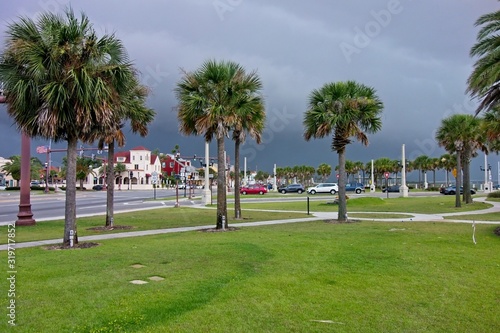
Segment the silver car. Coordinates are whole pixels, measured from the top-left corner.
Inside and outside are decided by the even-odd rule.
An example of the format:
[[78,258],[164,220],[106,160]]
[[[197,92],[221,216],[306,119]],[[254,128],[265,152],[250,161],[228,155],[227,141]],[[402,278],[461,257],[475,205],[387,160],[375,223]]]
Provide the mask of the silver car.
[[313,187],[309,187],[307,190],[307,193],[314,195],[314,194],[319,193],[329,193],[333,195],[337,193],[338,191],[338,184],[336,183],[320,183]]

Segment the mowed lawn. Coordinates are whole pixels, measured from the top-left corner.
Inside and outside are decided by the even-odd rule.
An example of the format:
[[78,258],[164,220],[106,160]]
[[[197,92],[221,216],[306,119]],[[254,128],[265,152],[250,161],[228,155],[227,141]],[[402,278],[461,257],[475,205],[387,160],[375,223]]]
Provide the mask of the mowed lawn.
[[[49,250],[40,247],[16,250],[16,327],[7,326],[6,305],[0,327],[1,332],[396,332],[498,332],[500,325],[500,267],[498,257],[500,250],[500,238],[493,233],[494,225],[476,225],[477,246],[472,243],[472,227],[467,224],[443,223],[401,223],[365,222],[335,224],[319,221],[245,228],[229,232],[191,232],[101,241],[99,246],[87,249]],[[8,282],[5,278],[0,281],[0,290],[9,290]],[[7,292],[1,292],[2,305],[8,304]],[[145,280],[148,284],[132,285],[130,280]],[[1,251],[2,261],[7,266],[7,251]],[[165,280],[151,281],[150,277],[161,277]],[[133,268],[133,264],[142,264],[143,268]]]

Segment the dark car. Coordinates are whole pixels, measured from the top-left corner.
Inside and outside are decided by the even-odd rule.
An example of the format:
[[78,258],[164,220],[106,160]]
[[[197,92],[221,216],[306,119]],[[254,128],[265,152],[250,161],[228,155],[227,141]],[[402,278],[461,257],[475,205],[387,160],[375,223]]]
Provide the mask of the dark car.
[[[445,195],[452,195],[456,194],[456,187],[454,186],[448,186],[450,187],[442,188],[440,189],[440,193],[444,194]],[[471,194],[476,194],[476,192],[474,189],[470,189]],[[463,194],[463,187],[460,187],[460,194]]]
[[267,189],[265,186],[258,184],[254,184],[250,185],[244,186],[240,188],[240,193],[244,195],[249,194],[258,194],[262,195],[266,193],[267,193]]
[[95,185],[91,188],[94,190],[99,191],[103,190],[104,187],[103,186],[98,184],[99,185]]
[[300,194],[304,192],[305,191],[304,187],[300,184],[290,184],[289,186],[283,187],[279,189],[279,192],[283,194],[288,193],[296,193]]
[[345,188],[346,190],[346,192],[352,191],[358,194],[362,193],[360,192],[365,192],[365,188],[363,184],[361,183],[348,183]]
[[392,185],[390,186],[386,187],[388,188],[384,188],[383,187],[382,192],[386,193],[387,192],[399,192],[400,190],[400,185]]

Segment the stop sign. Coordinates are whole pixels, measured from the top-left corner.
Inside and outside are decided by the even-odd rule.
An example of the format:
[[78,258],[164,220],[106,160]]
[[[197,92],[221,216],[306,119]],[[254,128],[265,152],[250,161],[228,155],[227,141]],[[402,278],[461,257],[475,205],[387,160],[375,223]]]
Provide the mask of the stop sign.
[[387,180],[389,177],[389,172],[385,172],[385,174],[384,175]]

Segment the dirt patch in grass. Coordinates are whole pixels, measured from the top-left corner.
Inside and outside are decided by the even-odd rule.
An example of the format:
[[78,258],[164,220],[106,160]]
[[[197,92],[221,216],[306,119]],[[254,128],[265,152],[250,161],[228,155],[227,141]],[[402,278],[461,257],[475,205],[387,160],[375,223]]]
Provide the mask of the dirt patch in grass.
[[212,228],[205,229],[199,230],[202,232],[222,232],[235,231],[239,230],[239,228],[233,227],[229,227],[227,228],[222,229]]
[[104,226],[88,228],[85,230],[98,231],[104,231],[121,230],[129,230],[135,228],[132,226],[126,226],[120,225],[117,225],[113,226]]
[[73,248],[68,245],[57,244],[57,245],[46,246],[45,249],[50,250],[59,250],[78,249],[83,249],[92,248],[100,245],[99,243],[89,242],[80,242],[82,243],[74,244]]
[[339,221],[336,219],[326,219],[328,220],[323,220],[325,223],[338,224],[354,223],[358,223],[362,221],[361,220],[349,219],[346,221]]
[[497,227],[494,231],[494,233],[498,236],[500,236],[500,227]]

